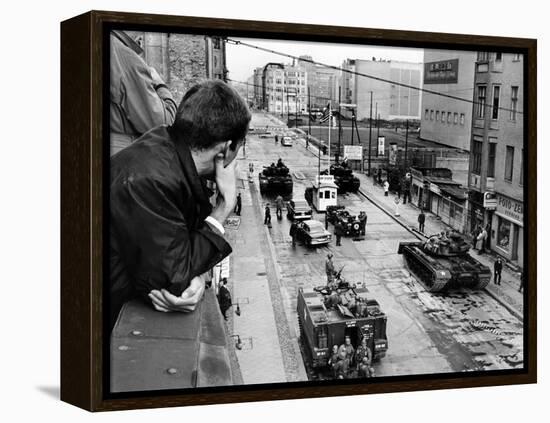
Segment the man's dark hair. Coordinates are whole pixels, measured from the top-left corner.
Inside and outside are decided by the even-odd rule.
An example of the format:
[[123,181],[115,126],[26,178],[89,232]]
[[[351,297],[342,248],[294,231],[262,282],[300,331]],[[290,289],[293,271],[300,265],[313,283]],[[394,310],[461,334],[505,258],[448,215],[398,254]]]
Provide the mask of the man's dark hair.
[[192,150],[202,150],[207,149],[218,143],[228,141],[239,142],[245,138],[250,120],[251,115],[245,102],[235,90],[221,80],[209,80],[195,85],[188,90],[182,99],[177,110],[175,121],[170,130],[171,135],[177,140],[183,140]]

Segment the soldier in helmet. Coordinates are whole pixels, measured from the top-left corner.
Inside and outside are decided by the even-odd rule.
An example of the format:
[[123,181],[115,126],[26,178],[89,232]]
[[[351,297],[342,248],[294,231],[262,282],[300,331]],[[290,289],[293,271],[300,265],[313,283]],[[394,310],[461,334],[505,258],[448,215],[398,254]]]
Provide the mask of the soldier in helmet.
[[328,253],[327,255],[327,259],[325,263],[325,269],[327,277],[327,286],[331,286],[331,285],[334,281],[335,271],[334,264],[332,260],[333,255],[332,253]]
[[348,364],[351,365],[354,363],[355,349],[351,343],[351,339],[350,336],[346,336],[345,339],[345,343],[340,346],[338,351],[340,356],[345,358],[348,360]]

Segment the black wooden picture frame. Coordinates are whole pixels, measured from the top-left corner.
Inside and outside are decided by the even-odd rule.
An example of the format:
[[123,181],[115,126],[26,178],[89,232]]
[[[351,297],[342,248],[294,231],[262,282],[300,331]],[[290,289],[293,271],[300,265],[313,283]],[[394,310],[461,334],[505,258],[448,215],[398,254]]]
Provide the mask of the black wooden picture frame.
[[[61,23],[61,347],[61,400],[91,411],[98,411],[320,397],[533,383],[537,380],[536,298],[537,204],[536,138],[537,134],[537,40],[529,39],[298,24],[99,11],[92,11]],[[372,383],[360,383],[356,380],[327,384],[295,383],[271,385],[233,386],[226,388],[150,392],[146,394],[109,395],[105,380],[108,352],[105,348],[104,277],[109,260],[105,248],[108,235],[105,206],[105,185],[109,156],[104,144],[107,95],[104,70],[108,60],[105,32],[111,29],[135,29],[147,31],[206,33],[214,30],[216,34],[243,37],[443,49],[518,52],[524,55],[525,173],[525,258],[524,323],[524,369],[517,371],[479,372],[383,378]]]

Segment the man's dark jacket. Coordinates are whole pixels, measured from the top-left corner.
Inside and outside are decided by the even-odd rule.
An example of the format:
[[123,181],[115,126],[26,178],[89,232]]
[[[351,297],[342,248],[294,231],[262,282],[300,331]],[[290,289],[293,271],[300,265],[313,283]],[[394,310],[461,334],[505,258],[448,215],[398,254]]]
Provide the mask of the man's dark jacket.
[[159,126],[146,133],[131,145],[111,157],[110,191],[110,230],[111,326],[113,325],[124,302],[133,297],[139,296],[147,300],[147,294],[153,289],[165,288],[175,295],[180,295],[194,277],[206,272],[230,253],[232,249],[220,233],[203,220],[211,213],[212,207],[208,200],[208,190],[198,174],[190,152],[184,142],[174,142],[166,126]]

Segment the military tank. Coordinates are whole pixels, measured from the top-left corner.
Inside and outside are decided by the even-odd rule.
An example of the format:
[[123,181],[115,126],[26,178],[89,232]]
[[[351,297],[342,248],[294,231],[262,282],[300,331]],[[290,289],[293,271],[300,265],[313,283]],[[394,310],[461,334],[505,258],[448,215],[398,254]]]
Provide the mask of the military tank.
[[[330,166],[330,174],[334,176],[335,183],[338,187],[339,193],[352,192],[357,192],[360,186],[360,180],[353,175],[352,169],[348,168],[344,162],[343,164],[334,164]],[[325,175],[329,173],[326,169],[320,173]]]
[[387,317],[376,300],[371,296],[367,288],[355,287],[342,280],[337,280],[333,287],[322,286],[311,289],[299,288],[297,302],[297,311],[301,345],[306,363],[310,367],[319,371],[326,370],[332,347],[343,344],[348,335],[352,344],[356,349],[364,337],[375,361],[384,357],[388,348],[388,341],[386,333]]
[[274,163],[269,166],[264,166],[263,170],[259,174],[260,191],[262,194],[267,193],[275,193],[285,195],[291,194],[293,189],[293,181],[288,168],[280,159],[276,166]]
[[476,290],[484,289],[490,282],[492,273],[490,269],[470,256],[469,252],[470,246],[462,236],[456,232],[430,236],[426,241],[410,242],[401,242],[398,249],[398,253],[403,255],[408,266],[411,271],[425,288],[430,292],[437,292],[460,288],[468,288]]

